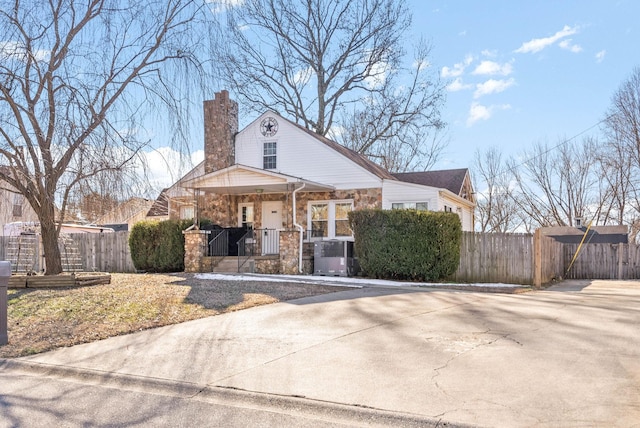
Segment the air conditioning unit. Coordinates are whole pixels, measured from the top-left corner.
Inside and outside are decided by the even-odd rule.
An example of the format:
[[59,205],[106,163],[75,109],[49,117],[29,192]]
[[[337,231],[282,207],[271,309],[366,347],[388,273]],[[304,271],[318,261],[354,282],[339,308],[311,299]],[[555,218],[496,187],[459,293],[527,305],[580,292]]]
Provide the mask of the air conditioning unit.
[[353,246],[353,242],[349,241],[329,240],[319,241],[314,243],[314,275],[337,276],[350,276],[357,273],[357,262],[354,258]]

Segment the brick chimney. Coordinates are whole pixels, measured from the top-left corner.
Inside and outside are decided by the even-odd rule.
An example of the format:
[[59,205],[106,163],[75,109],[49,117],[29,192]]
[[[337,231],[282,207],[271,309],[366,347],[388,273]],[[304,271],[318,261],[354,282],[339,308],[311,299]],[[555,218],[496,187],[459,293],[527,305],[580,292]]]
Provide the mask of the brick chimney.
[[235,156],[234,137],[238,129],[238,107],[236,101],[230,100],[228,91],[224,90],[216,93],[214,100],[210,100],[204,101],[204,140],[205,162],[205,174],[228,167],[235,163]]

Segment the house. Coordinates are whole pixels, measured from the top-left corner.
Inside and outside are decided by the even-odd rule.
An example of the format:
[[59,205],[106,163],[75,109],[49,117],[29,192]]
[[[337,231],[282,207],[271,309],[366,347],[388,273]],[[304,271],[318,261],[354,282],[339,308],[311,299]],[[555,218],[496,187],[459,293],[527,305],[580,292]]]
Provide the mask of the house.
[[581,225],[577,227],[571,226],[562,226],[544,227],[539,229],[541,234],[548,236],[563,244],[578,244],[582,243],[587,244],[626,244],[629,242],[628,235],[628,228],[626,225],[604,226],[595,226],[588,228]]
[[[37,222],[38,218],[31,206],[22,194],[6,182],[2,181],[0,183],[0,230],[4,231],[5,225],[18,222],[25,223]],[[4,166],[0,166],[6,174],[10,175],[10,171],[8,167]]]
[[[204,101],[205,135],[205,160],[162,194],[167,200],[167,213],[170,218],[207,218],[220,227],[252,231],[247,241],[258,246],[259,259],[255,263],[256,271],[267,272],[294,273],[311,270],[303,258],[310,258],[310,247],[316,240],[353,240],[347,217],[349,211],[368,208],[447,211],[459,214],[463,230],[473,230],[475,203],[468,169],[392,174],[363,156],[284,118],[272,111],[267,111],[238,133],[238,105],[230,99],[227,91],[216,93],[214,101]],[[198,237],[202,242],[192,244],[201,249],[216,236]],[[203,269],[203,264],[190,265],[185,261],[187,270]],[[194,255],[188,251],[186,259]]]
[[138,197],[132,197],[118,204],[114,208],[97,219],[95,223],[101,225],[111,228],[118,231],[125,230],[131,230],[134,224],[140,221],[147,219],[148,212],[152,208],[156,201]]

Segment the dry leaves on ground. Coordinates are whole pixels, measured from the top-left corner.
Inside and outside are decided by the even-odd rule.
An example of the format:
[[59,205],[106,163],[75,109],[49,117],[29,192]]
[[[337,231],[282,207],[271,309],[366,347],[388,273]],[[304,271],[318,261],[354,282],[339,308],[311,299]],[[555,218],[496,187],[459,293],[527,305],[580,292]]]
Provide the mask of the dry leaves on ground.
[[343,288],[321,285],[272,282],[201,280],[190,274],[112,274],[111,284],[80,287],[49,289],[10,289],[8,296],[8,328],[9,344],[0,347],[0,358],[16,357],[43,352],[57,348],[79,344],[137,331],[191,320],[261,305],[344,290]]

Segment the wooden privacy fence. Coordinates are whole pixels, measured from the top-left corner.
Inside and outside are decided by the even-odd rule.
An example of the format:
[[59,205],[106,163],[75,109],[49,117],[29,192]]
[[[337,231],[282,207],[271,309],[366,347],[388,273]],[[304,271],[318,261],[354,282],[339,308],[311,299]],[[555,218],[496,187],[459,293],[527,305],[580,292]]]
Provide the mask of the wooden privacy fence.
[[[129,232],[123,231],[112,233],[81,233],[64,235],[65,248],[73,247],[74,265],[72,270],[78,271],[123,272],[136,272],[132,261],[128,243]],[[0,260],[12,260],[12,270],[17,271],[32,270],[39,271],[42,267],[38,254],[34,255],[30,254],[26,257],[34,260],[25,267],[19,265],[20,269],[15,269],[16,256],[11,254],[12,243],[17,237],[0,236],[0,242],[3,246],[0,250]],[[63,267],[67,272],[67,266],[63,261]],[[21,260],[26,258],[23,254]],[[64,260],[66,254],[62,254]]]
[[111,233],[88,233],[72,234],[68,235],[78,244],[83,267],[85,271],[116,272],[120,272],[127,273],[136,271],[132,261],[131,255],[128,243],[129,231],[122,231]]
[[533,278],[533,243],[532,236],[528,234],[508,234],[463,232],[461,246],[460,263],[457,271],[454,275],[453,280],[463,282],[496,282],[526,284],[532,284]]
[[534,235],[528,234],[510,234],[463,232],[459,267],[452,279],[456,281],[467,282],[494,283],[511,283],[540,286],[562,276],[563,272],[562,245],[551,238],[538,233]]
[[[537,231],[535,235],[527,234],[507,234],[464,232],[462,238],[459,268],[451,279],[459,282],[502,283],[512,283],[539,286],[558,278],[577,279],[640,279],[640,246],[635,244],[584,244],[571,269],[567,270],[578,247],[578,244],[561,244]],[[94,234],[88,233],[67,235],[78,247],[79,263],[84,271],[117,272],[135,272],[128,244],[129,232],[122,232]],[[0,236],[0,260],[7,260],[10,237]]]
[[[566,279],[640,279],[640,246],[636,244],[606,244],[602,243],[594,244],[589,243],[582,246],[575,261],[566,274]],[[578,244],[565,244],[563,250],[564,265],[568,267],[578,248]]]

